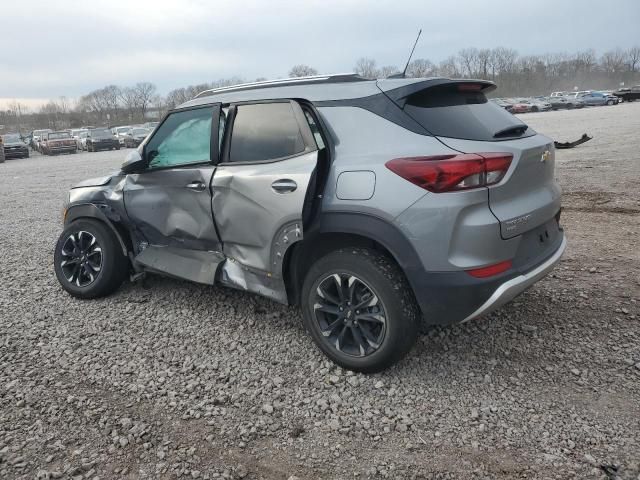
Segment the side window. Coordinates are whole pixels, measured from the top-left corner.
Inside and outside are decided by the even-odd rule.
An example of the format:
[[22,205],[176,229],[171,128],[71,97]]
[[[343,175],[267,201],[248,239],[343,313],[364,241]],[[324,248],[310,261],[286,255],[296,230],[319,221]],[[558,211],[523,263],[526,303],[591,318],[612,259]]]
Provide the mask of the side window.
[[232,131],[229,158],[230,162],[245,162],[271,160],[298,154],[305,150],[305,145],[292,106],[288,101],[282,103],[238,105]]
[[145,150],[150,161],[149,168],[154,168],[206,162],[210,160],[210,145],[211,137],[212,107],[182,111],[170,114],[147,144]]

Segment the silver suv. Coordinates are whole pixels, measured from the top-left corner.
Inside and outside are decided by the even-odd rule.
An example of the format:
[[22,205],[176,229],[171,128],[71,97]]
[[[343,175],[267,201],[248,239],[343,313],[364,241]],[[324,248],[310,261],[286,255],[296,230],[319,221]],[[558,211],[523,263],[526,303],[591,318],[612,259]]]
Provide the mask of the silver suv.
[[278,302],[301,306],[305,326],[321,350],[337,364],[356,371],[375,372],[401,360],[417,338],[420,324],[441,325],[469,321],[504,304],[548,273],[562,255],[566,244],[560,220],[560,190],[554,178],[554,143],[485,98],[496,87],[492,82],[443,78],[367,80],[351,74],[257,83],[206,91],[169,113],[135,152],[131,152],[119,172],[76,185],[70,192],[62,232],[55,250],[55,271],[63,288],[76,297],[93,298],[111,294],[127,277],[138,279],[148,271],[206,284],[219,284],[264,295]]

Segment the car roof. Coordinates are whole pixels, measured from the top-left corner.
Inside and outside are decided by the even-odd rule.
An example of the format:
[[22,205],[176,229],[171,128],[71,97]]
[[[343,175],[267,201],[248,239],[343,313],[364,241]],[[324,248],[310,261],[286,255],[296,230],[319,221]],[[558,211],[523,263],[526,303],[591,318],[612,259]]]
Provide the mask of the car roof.
[[303,77],[236,85],[203,91],[193,99],[182,104],[177,108],[185,108],[219,102],[225,103],[260,100],[269,100],[285,98],[303,98],[307,100],[317,102],[322,101],[343,100],[367,97],[391,90],[399,89],[420,82],[447,83],[451,79],[437,78],[392,78],[376,80],[369,80],[354,74],[338,74],[319,76]]

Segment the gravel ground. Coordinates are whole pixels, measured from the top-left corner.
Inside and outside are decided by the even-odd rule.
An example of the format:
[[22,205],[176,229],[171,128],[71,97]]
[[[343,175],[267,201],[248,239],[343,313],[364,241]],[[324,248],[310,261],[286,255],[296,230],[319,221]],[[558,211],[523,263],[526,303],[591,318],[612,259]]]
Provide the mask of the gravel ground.
[[0,166],[0,479],[228,478],[267,479],[366,478],[510,479],[515,478],[638,478],[640,455],[640,262],[637,245],[640,224],[639,103],[574,111],[532,114],[521,117],[538,130],[564,142],[591,132],[595,140],[570,151],[558,151],[558,176],[566,193],[563,220],[571,245],[556,271],[502,310],[467,325],[435,330],[421,337],[411,355],[389,371],[369,377],[340,370],[324,359],[301,328],[300,312],[245,293],[152,276],[143,284],[128,284],[108,299],[82,301],[71,298],[59,288],[52,270],[52,248],[61,228],[60,210],[66,190],[77,181],[115,169],[123,157],[122,151],[9,161]]

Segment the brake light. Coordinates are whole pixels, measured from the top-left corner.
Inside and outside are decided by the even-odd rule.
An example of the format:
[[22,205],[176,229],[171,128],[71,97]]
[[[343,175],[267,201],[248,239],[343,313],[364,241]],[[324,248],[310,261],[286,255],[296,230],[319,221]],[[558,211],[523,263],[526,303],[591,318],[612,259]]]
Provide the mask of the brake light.
[[485,278],[497,275],[504,272],[508,270],[512,267],[512,260],[508,260],[492,265],[476,269],[468,270],[467,271],[468,274],[476,278]]
[[387,162],[385,166],[398,175],[420,187],[435,193],[439,193],[472,189],[496,184],[504,177],[511,163],[513,156],[509,153],[478,153],[476,154],[463,154],[396,158]]
[[481,91],[483,86],[481,84],[467,83],[461,83],[459,84],[458,85],[458,90],[462,92],[467,91]]

